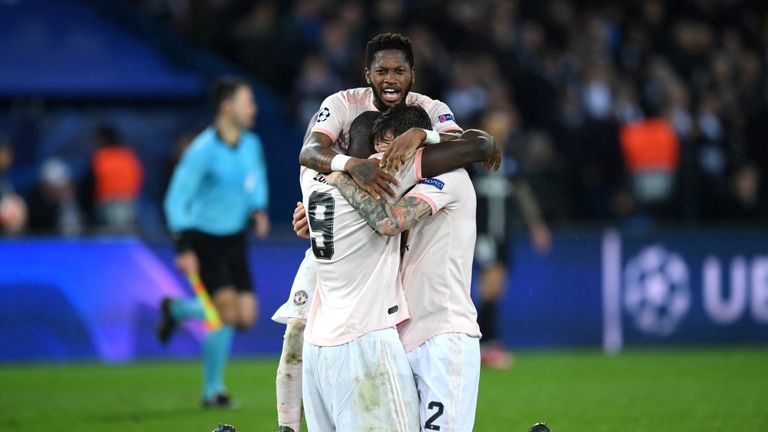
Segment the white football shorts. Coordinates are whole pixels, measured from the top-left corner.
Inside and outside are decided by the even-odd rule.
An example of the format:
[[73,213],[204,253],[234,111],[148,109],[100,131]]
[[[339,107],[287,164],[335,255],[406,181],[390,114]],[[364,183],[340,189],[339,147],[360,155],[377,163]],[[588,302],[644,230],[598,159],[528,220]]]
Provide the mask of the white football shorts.
[[369,333],[343,345],[327,347],[316,346],[305,341],[303,353],[303,397],[306,420],[309,432],[348,431],[410,432],[419,430],[418,397],[414,380],[404,349],[394,327]]
[[462,432],[472,432],[474,424],[480,375],[480,356],[479,339],[462,333],[446,333],[434,336],[417,348],[407,353],[407,357],[415,377],[420,400],[419,408],[421,431]]

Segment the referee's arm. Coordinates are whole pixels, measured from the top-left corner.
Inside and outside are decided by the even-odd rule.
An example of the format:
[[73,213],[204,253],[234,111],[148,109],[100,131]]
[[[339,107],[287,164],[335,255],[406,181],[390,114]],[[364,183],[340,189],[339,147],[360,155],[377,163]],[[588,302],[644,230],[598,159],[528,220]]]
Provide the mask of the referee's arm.
[[255,225],[255,233],[258,238],[262,239],[268,236],[270,229],[270,223],[267,212],[268,206],[269,194],[267,170],[266,161],[264,156],[262,142],[257,135],[254,139],[254,156],[255,186],[250,197],[250,205]]
[[169,229],[173,236],[177,252],[189,251],[190,247],[188,240],[188,232],[193,226],[189,210],[190,205],[204,177],[206,156],[200,149],[190,148],[184,154],[174,171],[164,202],[164,209]]

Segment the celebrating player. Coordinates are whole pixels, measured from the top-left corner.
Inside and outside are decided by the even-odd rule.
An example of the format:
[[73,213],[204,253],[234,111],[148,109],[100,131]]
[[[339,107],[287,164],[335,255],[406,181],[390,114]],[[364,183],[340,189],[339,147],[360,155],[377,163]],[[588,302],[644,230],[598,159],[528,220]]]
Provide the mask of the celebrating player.
[[[247,130],[253,126],[257,109],[250,86],[244,81],[236,79],[222,79],[213,84],[211,93],[213,105],[217,112],[215,123],[200,134],[185,153],[175,171],[165,199],[165,209],[170,229],[174,236],[177,250],[176,264],[181,271],[195,280],[200,279],[211,295],[216,312],[223,324],[206,332],[203,342],[203,407],[231,407],[235,405],[224,387],[224,371],[235,330],[249,328],[257,318],[257,299],[254,293],[247,257],[247,227],[250,219],[254,220],[256,237],[263,238],[269,234],[269,221],[266,211],[268,199],[266,168],[260,138]],[[203,319],[205,315],[204,304],[196,298],[166,299],[162,303],[163,317],[157,333],[161,342],[166,343],[179,322],[191,319]]]
[[[476,199],[473,185],[465,169],[459,169],[440,175],[423,167],[418,184],[394,205],[376,199],[361,189],[347,176],[329,176],[329,181],[375,230],[381,234],[393,236],[410,229],[401,267],[401,278],[412,319],[399,324],[398,330],[415,377],[420,398],[420,419],[423,430],[472,431],[474,422],[480,373],[479,331],[476,311],[470,296],[473,255],[476,235],[475,222]],[[376,123],[373,133],[374,141],[381,144],[376,150],[384,150],[392,135],[391,125],[383,118]],[[432,219],[419,224],[415,223],[431,213]]]
[[[383,170],[366,162],[364,158],[351,157],[346,155],[349,142],[350,126],[359,115],[367,111],[384,111],[390,107],[404,103],[421,106],[428,112],[433,129],[439,132],[461,132],[461,128],[456,124],[452,112],[444,103],[410,91],[414,81],[414,59],[411,41],[402,35],[386,33],[378,35],[371,39],[366,46],[364,77],[369,86],[341,91],[326,98],[308,128],[300,156],[301,165],[319,172],[346,171],[362,187],[377,197],[390,195],[394,192],[390,186],[394,179]],[[314,292],[315,269],[309,250],[297,273],[288,301],[273,315],[273,320],[287,324],[283,348],[277,374],[276,386],[279,428],[284,431],[300,431],[301,413],[301,356],[302,336],[308,309]],[[415,149],[422,142],[419,134],[404,134],[393,143],[393,149],[401,146]],[[303,219],[303,214],[296,214],[297,218]]]

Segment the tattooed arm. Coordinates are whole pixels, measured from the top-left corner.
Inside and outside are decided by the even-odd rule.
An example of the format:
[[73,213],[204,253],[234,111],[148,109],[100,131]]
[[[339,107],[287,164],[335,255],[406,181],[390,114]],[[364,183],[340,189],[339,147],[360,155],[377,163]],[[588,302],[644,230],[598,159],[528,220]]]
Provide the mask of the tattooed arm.
[[364,219],[368,224],[380,234],[390,236],[395,236],[409,229],[417,222],[430,214],[432,210],[429,204],[422,199],[410,196],[403,197],[395,204],[377,200],[367,192],[359,187],[348,175],[341,173],[334,173],[326,177],[329,184],[337,188],[340,193]]
[[[394,196],[395,193],[390,184],[398,185],[396,179],[379,167],[378,162],[372,163],[365,159],[351,158],[346,164],[344,168],[361,187],[377,197],[387,195]],[[327,173],[331,171],[331,162],[338,154],[331,148],[333,143],[327,135],[317,132],[307,132],[304,145],[300,153],[300,164],[321,173]]]

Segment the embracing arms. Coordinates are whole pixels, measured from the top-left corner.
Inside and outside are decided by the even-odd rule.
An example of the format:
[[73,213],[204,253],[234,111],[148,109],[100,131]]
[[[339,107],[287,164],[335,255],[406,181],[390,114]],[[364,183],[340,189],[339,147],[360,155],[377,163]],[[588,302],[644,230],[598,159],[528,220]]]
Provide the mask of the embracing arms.
[[[334,173],[327,177],[328,183],[337,188],[340,193],[358,212],[372,228],[383,235],[393,236],[409,229],[417,222],[433,212],[430,204],[424,200],[415,196],[406,196],[393,204],[375,198],[357,186],[350,177],[342,173]],[[422,178],[431,177],[463,167],[472,162],[482,161],[487,169],[498,169],[500,161],[500,151],[492,137],[483,131],[469,129],[457,138],[439,145],[425,148],[422,153],[420,169]]]
[[[397,184],[397,180],[378,166],[369,164],[364,159],[352,158],[346,162],[344,169],[360,187],[367,191],[372,195],[380,198],[386,195],[394,196],[395,192],[389,184]],[[307,136],[300,154],[300,164],[321,173],[328,173],[332,171],[332,160],[339,154],[332,150],[333,142],[329,136],[319,132],[310,132]]]

